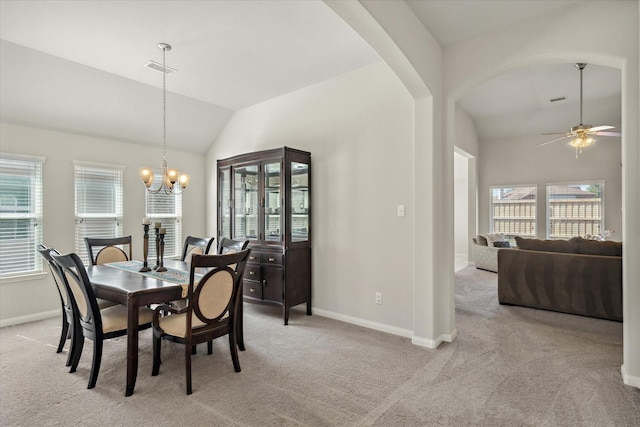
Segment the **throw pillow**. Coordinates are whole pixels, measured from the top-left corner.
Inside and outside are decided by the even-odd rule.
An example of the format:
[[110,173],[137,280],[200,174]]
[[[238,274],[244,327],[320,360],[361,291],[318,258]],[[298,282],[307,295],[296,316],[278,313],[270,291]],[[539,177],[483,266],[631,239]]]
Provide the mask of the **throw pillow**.
[[507,240],[503,241],[497,241],[493,242],[493,246],[495,247],[504,248],[511,248],[509,241],[505,241]]
[[483,236],[485,235],[477,235],[476,240],[478,244],[478,245],[487,246],[488,246],[488,244],[487,239]]
[[487,241],[488,245],[489,246],[493,246],[493,242],[501,241],[505,241],[503,233],[488,233],[484,235]]

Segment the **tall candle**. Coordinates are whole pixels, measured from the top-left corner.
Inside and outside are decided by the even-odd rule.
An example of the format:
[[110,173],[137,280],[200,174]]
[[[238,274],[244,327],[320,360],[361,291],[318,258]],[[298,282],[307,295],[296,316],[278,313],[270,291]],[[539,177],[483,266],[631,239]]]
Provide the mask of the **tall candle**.
[[149,225],[151,222],[149,217],[145,217],[144,219],[143,217],[143,221],[142,224],[145,225]]
[[154,224],[154,228],[159,229],[161,226],[161,222],[157,222]]
[[164,228],[159,228],[159,234],[166,234],[166,229]]

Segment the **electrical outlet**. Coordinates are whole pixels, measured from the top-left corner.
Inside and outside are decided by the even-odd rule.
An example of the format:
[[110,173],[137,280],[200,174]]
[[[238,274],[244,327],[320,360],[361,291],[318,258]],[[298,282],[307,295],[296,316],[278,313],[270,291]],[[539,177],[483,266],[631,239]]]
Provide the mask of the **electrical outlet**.
[[404,217],[405,215],[405,206],[403,205],[397,205],[397,217]]
[[376,304],[382,304],[382,293],[380,292],[376,292],[375,296],[375,300]]

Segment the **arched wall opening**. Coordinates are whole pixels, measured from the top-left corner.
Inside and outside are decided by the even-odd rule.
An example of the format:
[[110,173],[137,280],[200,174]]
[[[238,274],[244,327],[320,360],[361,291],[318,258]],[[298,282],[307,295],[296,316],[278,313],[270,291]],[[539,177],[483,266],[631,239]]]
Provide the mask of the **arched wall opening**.
[[[629,198],[632,191],[629,183],[634,181],[635,172],[640,165],[638,161],[637,148],[632,146],[634,137],[638,132],[637,127],[630,123],[629,99],[624,94],[633,93],[638,84],[630,79],[634,74],[634,66],[621,57],[605,55],[599,52],[576,52],[557,54],[537,55],[502,64],[498,64],[475,75],[470,75],[468,79],[449,91],[446,102],[446,132],[451,147],[455,133],[455,110],[456,102],[482,82],[517,69],[549,64],[583,62],[620,69],[622,73],[622,157],[621,161],[628,166],[622,169],[623,242],[637,245],[637,225],[628,220],[639,216],[637,195]],[[637,316],[630,320],[631,307],[640,295],[633,288],[633,281],[638,281],[638,268],[632,263],[623,263],[623,307],[624,312],[623,333],[623,357],[624,363],[621,368],[623,380],[626,384],[640,388],[637,366],[640,362],[640,348],[637,336],[639,328]],[[637,253],[637,248],[631,248],[631,253]],[[625,250],[623,257],[627,257],[629,252]],[[629,364],[629,368],[624,367]]]

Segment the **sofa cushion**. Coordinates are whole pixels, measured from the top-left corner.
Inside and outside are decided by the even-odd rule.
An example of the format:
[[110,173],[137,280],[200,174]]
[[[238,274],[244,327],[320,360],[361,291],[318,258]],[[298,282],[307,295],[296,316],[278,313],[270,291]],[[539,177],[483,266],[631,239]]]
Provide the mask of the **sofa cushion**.
[[577,253],[577,248],[570,242],[566,240],[544,240],[523,238],[519,236],[515,237],[517,247],[520,249],[527,250],[551,252],[568,253]]
[[477,235],[476,239],[477,243],[478,244],[484,246],[488,246],[487,240],[485,236],[483,235]]
[[622,242],[608,241],[599,241],[587,239],[580,237],[574,237],[568,241],[576,248],[576,253],[592,255],[613,256],[622,256]]

